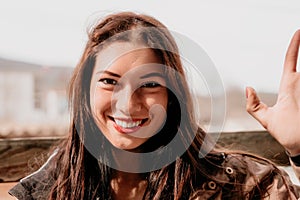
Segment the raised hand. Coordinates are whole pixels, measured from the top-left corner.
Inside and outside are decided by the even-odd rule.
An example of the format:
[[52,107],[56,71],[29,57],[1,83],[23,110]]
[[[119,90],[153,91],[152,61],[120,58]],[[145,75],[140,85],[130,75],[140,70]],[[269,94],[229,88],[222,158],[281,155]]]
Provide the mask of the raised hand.
[[247,111],[266,128],[269,133],[292,155],[300,154],[300,74],[297,70],[297,63],[298,53],[300,41],[300,29],[294,35],[291,41],[287,51],[285,60],[284,64],[284,68],[281,80],[279,92],[277,101],[275,105],[269,108],[265,103],[261,102],[254,89],[250,87],[246,87],[247,105]]

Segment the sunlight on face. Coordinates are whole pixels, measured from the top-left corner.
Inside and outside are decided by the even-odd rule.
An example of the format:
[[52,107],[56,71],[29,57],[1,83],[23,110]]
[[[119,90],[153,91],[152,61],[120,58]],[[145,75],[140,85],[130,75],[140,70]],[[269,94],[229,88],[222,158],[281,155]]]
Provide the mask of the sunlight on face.
[[91,107],[98,127],[111,144],[118,148],[128,150],[134,149],[138,147],[158,132],[165,122],[168,98],[163,67],[160,60],[153,50],[139,45],[133,45],[129,43],[119,42],[110,45],[101,50],[97,55],[96,62],[92,77],[90,95]]

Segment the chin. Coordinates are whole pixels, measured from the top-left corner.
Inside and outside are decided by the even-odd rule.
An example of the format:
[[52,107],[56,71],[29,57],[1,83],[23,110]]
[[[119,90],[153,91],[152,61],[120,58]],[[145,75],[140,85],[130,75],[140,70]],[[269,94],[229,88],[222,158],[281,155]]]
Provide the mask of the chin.
[[130,144],[132,145],[128,144],[114,144],[114,147],[118,148],[117,149],[133,152],[139,152],[140,146],[142,146],[142,144]]

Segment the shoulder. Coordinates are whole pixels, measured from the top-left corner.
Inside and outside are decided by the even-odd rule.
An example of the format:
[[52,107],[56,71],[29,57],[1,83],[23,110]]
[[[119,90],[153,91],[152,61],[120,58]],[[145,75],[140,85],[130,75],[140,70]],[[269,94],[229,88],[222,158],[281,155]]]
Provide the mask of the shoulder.
[[19,183],[9,190],[9,194],[15,197],[20,200],[27,199],[46,199],[46,196],[50,191],[54,181],[54,174],[51,169],[53,169],[51,167],[53,164],[53,159],[56,155],[57,154],[57,150],[55,150],[41,168],[33,173],[21,179]]
[[204,181],[200,186],[199,190],[196,191],[198,198],[201,194],[209,192],[214,196],[218,195],[223,198],[238,199],[237,196],[244,199],[262,198],[267,197],[271,199],[293,199],[299,198],[299,193],[296,186],[293,185],[286,173],[277,168],[274,164],[267,160],[256,156],[244,153],[210,153],[204,158],[200,160],[203,171],[200,173],[203,173],[205,177]]

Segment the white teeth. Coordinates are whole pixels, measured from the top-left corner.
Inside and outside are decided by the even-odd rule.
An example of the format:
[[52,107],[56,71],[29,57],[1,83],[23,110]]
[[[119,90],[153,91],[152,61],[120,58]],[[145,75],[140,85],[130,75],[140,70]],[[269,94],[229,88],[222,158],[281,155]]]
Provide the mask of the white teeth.
[[125,128],[131,128],[139,126],[142,122],[142,120],[137,121],[133,122],[128,122],[116,119],[115,120],[115,121],[117,125],[122,127]]

